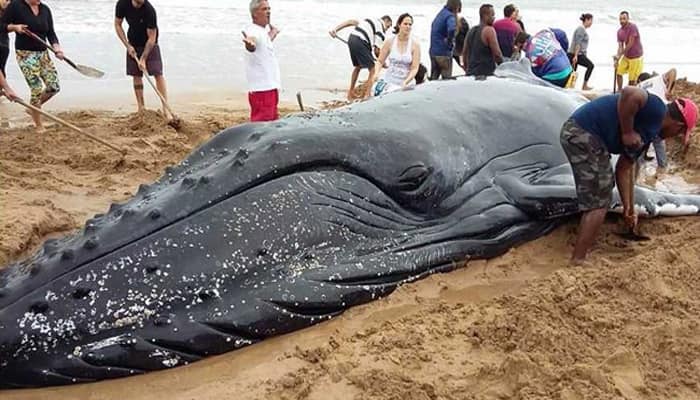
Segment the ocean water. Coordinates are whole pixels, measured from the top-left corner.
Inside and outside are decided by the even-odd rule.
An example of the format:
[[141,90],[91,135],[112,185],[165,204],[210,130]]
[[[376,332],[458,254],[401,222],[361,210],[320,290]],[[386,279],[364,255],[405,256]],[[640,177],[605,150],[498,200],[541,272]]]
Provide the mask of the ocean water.
[[[387,13],[395,18],[404,11],[414,15],[414,37],[421,43],[424,63],[429,66],[428,55],[430,23],[443,4],[444,0],[272,0],[272,23],[282,31],[275,43],[281,66],[283,83],[282,100],[291,101],[297,91],[314,100],[331,97],[342,97],[349,80],[351,68],[347,47],[339,41],[331,38],[327,32],[341,21],[350,18],[378,17]],[[597,65],[590,84],[603,89],[612,87],[612,55],[617,50],[616,37],[619,11],[628,10],[640,30],[645,52],[645,71],[664,71],[672,65],[679,70],[679,76],[700,81],[700,56],[696,46],[700,41],[700,10],[694,0],[644,0],[616,2],[601,0],[557,1],[535,0],[516,1],[528,31],[533,32],[546,27],[563,28],[570,36],[579,23],[578,16],[585,11],[594,14],[594,23],[589,32],[591,38],[589,56]],[[165,65],[165,74],[173,97],[193,91],[224,90],[236,95],[246,91],[241,30],[250,20],[247,0],[151,0],[158,13],[161,47]],[[67,56],[79,63],[96,67],[106,71],[106,77],[98,81],[86,78],[59,62],[59,70],[63,90],[60,96],[79,106],[79,102],[86,97],[130,96],[131,84],[124,72],[124,50],[113,30],[115,0],[43,0],[52,9],[57,33]],[[8,67],[8,78],[20,93],[29,93],[12,55]],[[471,25],[478,24],[478,8],[481,2],[463,0],[463,14]],[[500,17],[504,3],[494,3]]]

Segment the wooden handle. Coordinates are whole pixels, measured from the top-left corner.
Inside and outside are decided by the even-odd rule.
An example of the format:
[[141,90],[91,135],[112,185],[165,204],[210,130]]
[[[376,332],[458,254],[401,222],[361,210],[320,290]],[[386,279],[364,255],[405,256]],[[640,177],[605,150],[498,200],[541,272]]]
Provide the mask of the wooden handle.
[[46,112],[34,106],[23,101],[23,100],[18,98],[14,99],[9,99],[29,109],[39,113],[44,116],[77,132],[103,145],[108,147],[113,150],[120,153],[122,155],[126,155],[126,150],[121,149],[99,138],[84,131],[78,127],[60,118]]
[[138,58],[132,55],[132,58],[136,61],[137,65],[150,85],[156,93],[159,98],[164,105],[166,109],[171,115],[174,120],[180,119],[174,114],[167,101],[158,89],[148,74],[148,71],[143,69],[139,63]]

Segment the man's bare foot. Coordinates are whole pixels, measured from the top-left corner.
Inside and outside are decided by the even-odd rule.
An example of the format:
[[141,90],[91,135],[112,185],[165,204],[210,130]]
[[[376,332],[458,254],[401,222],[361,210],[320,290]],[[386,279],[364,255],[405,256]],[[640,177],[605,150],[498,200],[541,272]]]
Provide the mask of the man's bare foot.
[[584,84],[582,88],[582,90],[587,91],[593,90],[594,88]]
[[587,259],[585,258],[581,259],[571,258],[569,261],[569,267],[586,268],[591,267],[593,266],[591,262]]
[[35,130],[35,133],[40,134],[42,134],[46,132],[46,128],[43,126],[36,126],[34,130]]
[[667,175],[668,171],[667,168],[661,167],[657,167],[656,171],[656,175],[655,173],[657,179]]

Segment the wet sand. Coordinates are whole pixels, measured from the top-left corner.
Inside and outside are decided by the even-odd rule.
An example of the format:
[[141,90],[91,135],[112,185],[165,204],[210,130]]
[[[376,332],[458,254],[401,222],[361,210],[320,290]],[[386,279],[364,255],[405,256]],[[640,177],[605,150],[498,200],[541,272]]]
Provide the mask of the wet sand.
[[[93,384],[35,390],[0,392],[1,400],[194,399],[566,399],[700,399],[700,244],[700,218],[664,218],[641,221],[641,230],[655,240],[630,244],[617,236],[621,222],[612,215],[604,227],[587,267],[569,268],[566,263],[576,233],[575,218],[549,235],[492,260],[470,262],[452,273],[436,275],[402,287],[388,297],[350,310],[332,321],[177,369]],[[48,237],[65,234],[81,226],[85,219],[132,195],[140,183],[155,180],[166,166],[180,162],[193,148],[227,126],[247,120],[245,104],[204,102],[174,105],[186,123],[178,133],[153,111],[141,115],[88,110],[63,112],[60,116],[119,146],[130,149],[124,162],[117,154],[56,125],[42,136],[17,127],[0,134],[0,266],[26,255]],[[687,154],[676,153],[671,145],[673,172],[695,186],[700,183],[700,140],[695,140]],[[680,81],[677,90],[700,101],[700,86]],[[650,176],[647,183],[656,184],[656,177]]]

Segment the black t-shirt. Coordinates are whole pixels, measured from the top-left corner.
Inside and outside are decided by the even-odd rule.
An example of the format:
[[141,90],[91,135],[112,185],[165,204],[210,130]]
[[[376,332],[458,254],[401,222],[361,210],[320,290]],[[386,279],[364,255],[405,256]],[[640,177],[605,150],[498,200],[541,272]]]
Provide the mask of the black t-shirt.
[[[115,18],[126,19],[129,26],[127,36],[129,43],[135,47],[144,47],[148,39],[147,29],[157,29],[157,20],[155,8],[146,0],[142,6],[138,8],[134,7],[131,0],[119,0],[116,5]],[[158,33],[156,33],[156,44],[158,40]]]
[[[54,30],[54,26],[51,12],[48,6],[42,3],[39,6],[39,14],[35,15],[28,4],[23,0],[13,0],[6,10],[3,19],[5,29],[9,24],[24,24],[28,26],[29,30],[44,40],[48,40],[49,43],[54,44],[58,43],[58,39]],[[28,35],[17,34],[15,40],[15,49],[19,50],[34,51],[42,51],[47,50],[45,46]]]

